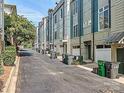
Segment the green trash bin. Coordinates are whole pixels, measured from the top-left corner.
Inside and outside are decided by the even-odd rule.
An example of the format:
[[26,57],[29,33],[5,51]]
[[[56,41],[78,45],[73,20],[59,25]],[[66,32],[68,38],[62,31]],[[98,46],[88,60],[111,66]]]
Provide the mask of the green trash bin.
[[83,56],[79,56],[79,61],[82,66],[83,63]]
[[68,55],[67,54],[63,54],[63,62],[64,64],[68,64]]
[[98,60],[98,75],[105,77],[105,62],[101,60]]

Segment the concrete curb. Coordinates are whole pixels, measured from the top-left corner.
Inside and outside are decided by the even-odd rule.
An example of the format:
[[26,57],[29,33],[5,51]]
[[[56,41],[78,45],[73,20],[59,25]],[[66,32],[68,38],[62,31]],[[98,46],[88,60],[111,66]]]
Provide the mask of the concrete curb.
[[79,65],[75,66],[89,71],[92,71],[93,69],[83,66]]
[[[13,89],[13,92],[10,92],[8,91],[10,88],[11,83],[13,74],[15,73],[13,72],[17,69],[16,68],[20,67],[19,66],[20,57],[16,57],[15,65],[17,65],[13,67],[11,71],[8,79],[7,78],[7,82],[6,82],[2,93],[15,93]],[[17,86],[12,86],[13,88]],[[15,83],[15,85],[16,85],[16,84]]]

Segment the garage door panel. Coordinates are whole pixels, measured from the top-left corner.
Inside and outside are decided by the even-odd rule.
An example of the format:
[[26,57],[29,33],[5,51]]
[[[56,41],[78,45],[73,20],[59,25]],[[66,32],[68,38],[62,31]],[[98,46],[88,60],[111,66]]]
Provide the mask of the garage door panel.
[[72,49],[72,55],[79,56],[80,54],[80,49]]
[[109,48],[105,49],[96,49],[95,52],[95,61],[97,62],[99,60],[110,61],[111,63],[111,49]]

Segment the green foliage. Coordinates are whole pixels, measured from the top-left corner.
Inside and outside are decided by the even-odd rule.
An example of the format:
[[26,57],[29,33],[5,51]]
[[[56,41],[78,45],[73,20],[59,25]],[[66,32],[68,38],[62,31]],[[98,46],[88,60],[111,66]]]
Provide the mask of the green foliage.
[[2,65],[0,65],[0,74],[1,76],[4,72],[4,69]]
[[75,65],[80,65],[80,61],[79,60],[75,60],[70,64]]
[[14,15],[9,15],[5,14],[4,17],[5,15],[4,19],[5,17],[4,21],[5,19],[5,26],[4,30],[5,28],[6,41],[9,41],[12,42],[10,41],[12,37],[14,39],[14,43],[16,44],[20,44],[24,42],[33,43],[33,42],[35,38],[35,31],[36,29],[34,25],[29,21],[27,21],[29,20],[21,16],[13,14]]
[[6,66],[10,66],[14,65],[16,55],[16,51],[15,47],[9,46],[8,48],[7,46],[3,54],[2,55],[3,64]]

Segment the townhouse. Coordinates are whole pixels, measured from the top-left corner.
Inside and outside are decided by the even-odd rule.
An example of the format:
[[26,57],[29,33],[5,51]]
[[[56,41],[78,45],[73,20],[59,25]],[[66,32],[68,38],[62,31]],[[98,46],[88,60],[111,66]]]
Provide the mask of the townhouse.
[[54,43],[54,49],[59,55],[66,54],[71,54],[70,45],[70,0],[60,0],[60,1],[54,9],[53,14],[53,26],[54,40],[53,39]]
[[48,45],[50,50],[54,49],[53,48],[53,9],[49,9],[48,12]]
[[39,21],[38,30],[38,47],[39,45],[38,49],[39,47],[39,52],[42,52],[43,50],[43,52],[47,50],[48,48],[48,17],[44,17],[44,19],[43,17],[40,23]]
[[[123,61],[124,63],[124,56],[123,58],[124,52],[124,1],[122,0],[81,0],[75,1],[77,0],[72,0],[70,6],[71,4],[71,44],[72,54],[75,55],[80,56],[78,55],[83,56],[83,60],[86,62],[96,62],[99,60],[101,60],[113,62],[121,62],[121,64],[119,67],[121,73],[124,73],[124,66]],[[78,11],[76,6],[77,6],[76,2],[78,2]],[[77,30],[76,24],[77,25],[79,26]]]
[[[109,42],[114,38],[116,37],[117,39],[120,38],[123,37],[123,33],[124,26],[123,21],[124,19],[123,14],[124,6],[123,8],[124,1],[122,0],[71,0],[71,22],[71,44],[72,54],[75,55],[82,55],[84,59],[84,61],[96,61],[100,59],[103,60],[107,61],[111,61],[115,62],[117,61],[117,57],[116,59],[115,55],[118,55],[114,52],[113,48],[116,48],[113,46],[114,40],[113,42]],[[118,53],[120,58],[122,53]],[[118,34],[120,34],[122,35],[121,37]],[[112,34],[115,33],[114,35]],[[118,36],[118,38],[117,37],[117,34]],[[121,31],[122,33],[120,33]],[[121,50],[123,50],[122,48]],[[114,54],[114,57],[113,56]]]

